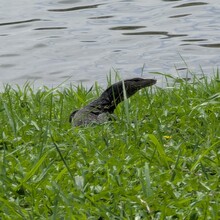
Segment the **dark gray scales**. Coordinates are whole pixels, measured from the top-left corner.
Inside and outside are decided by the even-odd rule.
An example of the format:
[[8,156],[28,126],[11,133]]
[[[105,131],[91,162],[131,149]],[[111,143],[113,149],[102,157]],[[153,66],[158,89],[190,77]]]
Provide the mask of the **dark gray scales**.
[[[137,91],[141,89],[155,84],[156,80],[155,79],[151,79],[133,78],[134,79],[129,79],[122,81],[120,81],[112,85],[103,92],[99,98],[93,101],[80,110],[76,110],[71,113],[69,121],[74,125],[72,126],[84,126],[90,124],[97,123],[95,124],[100,124],[110,120],[112,117],[111,113],[112,114],[119,103],[123,101],[125,96],[123,93],[124,89],[126,92],[126,97],[128,98],[135,94]],[[124,88],[123,90],[123,86],[124,84]]]

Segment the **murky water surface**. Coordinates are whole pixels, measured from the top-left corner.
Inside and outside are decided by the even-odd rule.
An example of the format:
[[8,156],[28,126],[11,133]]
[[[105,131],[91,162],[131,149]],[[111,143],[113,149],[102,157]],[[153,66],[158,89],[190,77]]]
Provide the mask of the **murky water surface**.
[[187,65],[193,71],[201,73],[200,67],[205,74],[213,74],[213,68],[218,68],[220,61],[220,7],[219,0],[146,0],[113,0],[109,1],[99,0],[23,0],[16,1],[11,0],[0,0],[1,5],[0,12],[0,83],[17,83],[21,85],[28,80],[33,81],[38,85],[55,86],[68,79],[66,83],[72,82],[76,84],[82,82],[86,85],[91,85],[96,81],[105,86],[107,76],[110,70],[118,70],[123,78],[140,76],[149,77],[153,75],[148,72],[164,72],[185,77]]

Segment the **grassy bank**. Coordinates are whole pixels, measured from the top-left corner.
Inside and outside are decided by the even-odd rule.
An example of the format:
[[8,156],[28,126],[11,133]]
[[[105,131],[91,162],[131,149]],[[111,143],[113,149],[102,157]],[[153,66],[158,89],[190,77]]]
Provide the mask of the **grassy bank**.
[[94,99],[102,90],[97,87],[91,91],[87,91],[84,87],[59,89],[50,89],[46,88],[35,90],[29,84],[14,89],[7,85],[0,95],[0,188],[0,219],[119,219],[220,219],[220,184],[220,79],[218,73],[209,82],[206,77],[199,79],[193,76],[190,82],[184,81],[175,81],[165,88],[156,87],[144,89],[129,100],[119,105],[115,113],[119,120],[101,125],[82,128],[71,128],[68,119],[70,113],[74,108],[79,108]]

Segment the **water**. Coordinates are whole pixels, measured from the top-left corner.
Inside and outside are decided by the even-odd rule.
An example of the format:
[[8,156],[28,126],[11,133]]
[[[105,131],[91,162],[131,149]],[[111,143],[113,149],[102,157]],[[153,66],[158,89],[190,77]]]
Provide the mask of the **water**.
[[220,39],[220,7],[219,0],[163,0],[129,0],[114,0],[110,1],[94,0],[21,0],[17,1],[11,0],[0,0],[1,5],[0,12],[0,83],[16,83],[21,85],[28,80],[38,85],[55,86],[64,81],[76,84],[83,82],[84,85],[91,85],[96,81],[104,85],[110,70],[118,70],[123,78],[142,76],[147,78],[152,76],[151,72],[162,72],[185,77],[187,65],[193,71],[198,73],[202,67],[204,74],[213,74],[213,68],[219,67]]

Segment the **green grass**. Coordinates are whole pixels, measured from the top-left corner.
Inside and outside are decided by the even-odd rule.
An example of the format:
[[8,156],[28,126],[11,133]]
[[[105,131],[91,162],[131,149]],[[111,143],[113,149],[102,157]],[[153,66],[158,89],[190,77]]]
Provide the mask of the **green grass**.
[[68,121],[69,114],[75,108],[80,108],[98,96],[102,89],[97,86],[89,92],[81,86],[75,87],[48,89],[50,88],[35,89],[28,83],[21,87],[13,88],[8,84],[0,95],[0,219],[129,219],[220,219],[220,80],[218,71],[212,79],[192,77],[191,81],[177,80],[170,81],[165,88],[155,87],[144,89],[131,98],[126,102],[120,104],[115,113],[119,119],[105,124],[88,127],[78,127],[72,128]]

